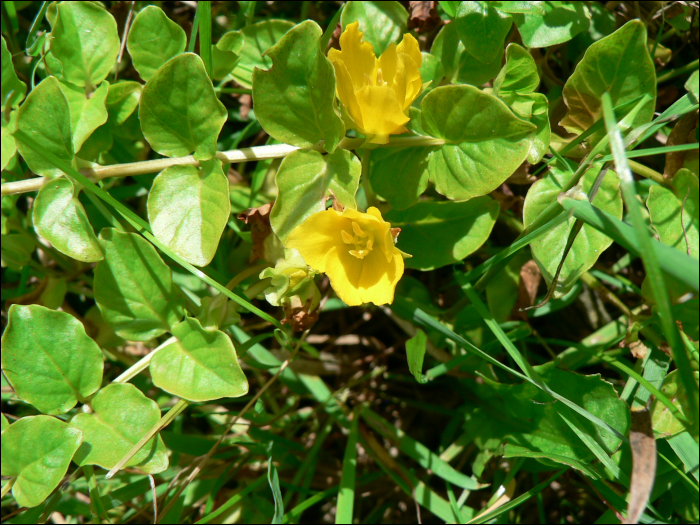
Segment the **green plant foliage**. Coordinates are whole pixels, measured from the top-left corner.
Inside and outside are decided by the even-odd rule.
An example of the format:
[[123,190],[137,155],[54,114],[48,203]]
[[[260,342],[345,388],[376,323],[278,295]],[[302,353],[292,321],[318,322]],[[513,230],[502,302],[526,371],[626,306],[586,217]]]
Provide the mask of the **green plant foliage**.
[[240,59],[239,55],[244,46],[245,42],[243,34],[239,31],[230,31],[223,35],[212,49],[213,68],[212,77],[216,80],[223,80],[236,66]]
[[[157,404],[131,384],[110,384],[101,390],[91,401],[92,412],[76,414],[69,424],[83,433],[83,441],[74,458],[78,465],[98,465],[107,469],[111,468],[160,420],[160,410]],[[157,436],[147,442],[141,450],[128,462],[126,466],[135,466],[145,473],[154,474],[166,470],[169,463],[166,450],[161,437]]]
[[355,199],[360,179],[361,165],[357,158],[347,151],[339,150],[332,154],[323,156],[316,151],[302,151],[294,152],[286,157],[278,169],[276,181],[280,194],[273,207],[270,217],[271,227],[283,241],[293,229],[313,214],[324,210],[327,199],[334,195],[340,204],[353,209],[357,207]]
[[46,414],[64,414],[74,407],[79,400],[83,401],[96,392],[102,382],[103,359],[99,347],[86,333],[82,324],[68,313],[53,310],[37,305],[22,306],[13,304],[9,311],[8,325],[2,336],[2,367],[5,375],[19,397]]
[[256,70],[253,75],[253,100],[256,107],[256,116],[274,139],[301,147],[310,147],[323,140],[325,150],[332,153],[343,136],[345,129],[334,100],[336,83],[333,66],[321,51],[319,42],[323,32],[314,21],[307,21],[290,30],[281,40],[266,53],[273,61],[273,67],[268,71]]
[[[524,10],[510,12],[514,13],[513,18],[525,46],[533,48],[539,48],[551,46],[567,42],[580,33],[588,29],[590,22],[591,14],[586,4],[580,2],[550,1],[538,3],[543,7],[538,9]],[[526,3],[524,2],[503,2],[503,4],[512,3]],[[532,4],[536,2],[526,2]]]
[[17,149],[15,140],[12,134],[12,130],[16,116],[16,112],[12,111],[10,114],[10,121],[6,122],[3,118],[1,122],[0,149],[1,158],[0,163],[0,169],[5,169],[15,155]]
[[664,244],[675,247],[683,252],[695,258],[700,257],[698,248],[700,223],[699,214],[700,207],[698,199],[698,177],[687,169],[682,169],[674,176],[671,190],[655,184],[650,188],[647,202],[651,223]]
[[510,318],[511,312],[515,306],[518,298],[521,268],[528,261],[529,257],[526,251],[521,251],[507,264],[503,270],[496,275],[486,287],[486,295],[488,307],[494,318],[497,322],[501,323],[506,321]]
[[[632,20],[609,36],[602,39],[591,45],[564,87],[563,96],[569,109],[566,116],[560,123],[569,133],[581,134],[603,116],[601,98],[604,92],[610,92],[613,106],[617,107],[645,95],[650,95],[651,99],[637,115],[632,124],[637,126],[648,122],[653,115],[656,97],[655,69],[647,45],[646,31],[643,22]],[[589,141],[598,141],[604,134],[604,130],[590,137]]]
[[227,397],[239,397],[248,393],[248,382],[238,362],[235,349],[229,337],[217,330],[207,330],[202,327],[198,320],[191,318],[186,319],[174,327],[171,333],[178,339],[155,354],[150,364],[150,371],[155,385],[170,393],[192,401],[205,401]]
[[126,45],[133,62],[134,67],[144,81],[150,80],[162,64],[185,51],[187,40],[185,32],[179,25],[169,19],[162,9],[156,6],[147,6],[137,14],[128,33]]
[[[53,77],[49,77],[40,83],[29,95],[17,112],[16,129],[31,130],[32,136],[42,147],[68,163],[73,163],[74,152],[72,141],[70,107],[57,79]],[[17,148],[31,170],[38,175],[53,177],[60,175],[61,171],[52,164],[45,161],[42,156],[29,147],[24,145],[21,141],[17,141]]]
[[359,29],[364,35],[363,40],[372,44],[375,54],[379,57],[391,43],[399,43],[403,35],[407,30],[408,14],[402,5],[396,1],[349,1],[346,6],[341,16],[341,25],[344,30],[347,25],[359,21]]
[[425,97],[421,105],[422,127],[429,135],[444,139],[446,144],[429,153],[430,180],[436,185],[437,191],[451,199],[460,200],[487,194],[504,182],[527,157],[535,126],[518,118],[496,97],[486,94],[471,86],[448,86],[435,89]]
[[487,239],[495,223],[499,210],[498,203],[486,195],[463,202],[420,202],[403,211],[394,210],[386,214],[386,218],[396,227],[401,228],[397,246],[403,251],[413,256],[404,262],[407,267],[428,270],[458,262],[479,248]]
[[4,37],[2,37],[1,52],[1,95],[3,112],[7,106],[12,108],[17,107],[24,98],[26,93],[27,88],[26,84],[19,79],[14,69],[12,57],[8,49]]
[[78,152],[83,144],[96,129],[107,121],[108,117],[106,102],[109,90],[109,83],[104,80],[95,91],[90,94],[90,98],[86,97],[85,89],[66,83],[61,83],[60,86],[69,104],[73,147]]
[[418,202],[420,195],[427,189],[430,173],[428,169],[429,154],[437,148],[431,147],[413,147],[411,148],[389,148],[376,150],[372,153],[370,177],[372,187],[381,197],[385,199],[396,209],[403,210]]
[[231,209],[228,193],[228,181],[222,170],[221,161],[214,159],[208,161],[203,161],[201,169],[191,166],[174,166],[166,169],[155,178],[148,199],[148,216],[154,235],[176,253],[192,264],[199,266],[207,266],[214,256],[222,233],[228,221]]
[[34,227],[39,234],[50,242],[59,251],[75,259],[85,262],[96,262],[102,260],[104,256],[98,240],[90,223],[84,208],[78,198],[78,190],[71,181],[64,178],[58,178],[47,183],[40,189],[33,207],[32,216]]
[[223,105],[216,97],[211,81],[208,76],[201,58],[191,53],[184,53],[173,58],[161,66],[143,89],[139,110],[139,117],[144,135],[154,150],[163,155],[172,157],[188,155],[194,151],[194,157],[198,160],[207,160],[215,157],[217,139],[227,117],[227,113]]
[[172,283],[171,272],[154,249],[152,245],[136,234],[119,232],[109,227],[101,232],[100,237],[104,242],[105,258],[95,268],[95,299],[104,319],[112,326],[116,334],[126,339],[138,341],[146,341],[164,333],[181,320],[184,314],[182,298]]
[[512,25],[512,17],[495,8],[490,2],[482,1],[465,1],[460,3],[456,13],[455,26],[460,39],[464,45],[467,52],[485,64],[491,63],[501,54],[504,44],[504,40]]
[[91,90],[105,79],[115,64],[120,44],[116,22],[110,13],[93,2],[59,2],[57,6],[57,17],[51,33],[51,53],[62,64],[62,75],[65,80],[78,86]]
[[[567,257],[558,280],[555,297],[561,297],[570,289],[583,273],[593,266],[600,256],[612,243],[613,239],[585,224],[577,237]],[[546,233],[531,244],[532,253],[548,285],[552,282],[554,275],[564,253],[564,249],[575,220],[571,218],[564,223]],[[547,205],[563,191],[563,184],[572,174],[558,165],[550,168],[549,172],[544,178],[532,185],[525,200],[523,214],[525,226],[529,225],[543,212]],[[618,219],[622,217],[622,200],[617,175],[610,169],[605,175],[599,190],[592,202],[596,207],[609,213]],[[601,168],[599,163],[587,171],[582,180],[582,191],[588,195]]]
[[406,350],[409,369],[411,373],[419,383],[423,382],[422,375],[423,377],[422,370],[424,358],[426,352],[427,336],[424,331],[418,329],[415,336],[406,341]]
[[[664,437],[669,437],[685,431],[685,426],[674,417],[670,410],[656,399],[653,399],[651,409],[652,427],[654,431]],[[690,409],[688,401],[688,393],[684,387],[677,370],[674,370],[666,376],[660,389],[665,396],[685,415],[689,415]],[[696,383],[698,382],[699,376],[697,370],[694,374]],[[695,438],[697,441],[697,428],[694,433]]]
[[18,504],[25,507],[35,507],[41,504],[59,484],[66,473],[72,458],[82,441],[82,436],[80,431],[53,417],[45,416],[35,416],[21,419],[2,432],[2,475],[16,477],[16,481],[12,487],[12,493]]
[[266,70],[272,66],[272,59],[265,55],[266,51],[274,45],[293,27],[294,23],[284,20],[266,20],[245,27],[240,31],[244,38],[244,45],[239,55],[240,60],[232,75],[236,82],[247,88],[251,88],[253,75],[255,68]]

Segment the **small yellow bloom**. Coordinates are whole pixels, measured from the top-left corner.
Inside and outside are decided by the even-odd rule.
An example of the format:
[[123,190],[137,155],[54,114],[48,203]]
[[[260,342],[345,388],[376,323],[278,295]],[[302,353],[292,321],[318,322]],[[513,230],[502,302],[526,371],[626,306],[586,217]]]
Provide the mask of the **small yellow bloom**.
[[400,134],[408,131],[404,125],[409,121],[408,112],[411,104],[422,91],[422,82],[419,71],[422,59],[418,43],[412,35],[406,33],[400,45],[392,43],[377,60],[372,45],[368,42],[362,42],[363,33],[358,30],[359,22],[353,22],[347,26],[340,38],[341,51],[330,49],[328,56],[335,69],[337,81],[337,95],[347,111],[357,130],[366,135],[370,143],[387,144],[390,134]]
[[342,212],[330,209],[314,214],[293,230],[286,240],[287,247],[297,249],[310,267],[317,271],[326,273],[329,277],[333,288],[341,299],[351,307],[365,303],[384,304],[393,302],[395,288],[404,271],[403,254],[395,246],[390,224],[383,219],[378,209],[371,206],[366,214],[349,208]]

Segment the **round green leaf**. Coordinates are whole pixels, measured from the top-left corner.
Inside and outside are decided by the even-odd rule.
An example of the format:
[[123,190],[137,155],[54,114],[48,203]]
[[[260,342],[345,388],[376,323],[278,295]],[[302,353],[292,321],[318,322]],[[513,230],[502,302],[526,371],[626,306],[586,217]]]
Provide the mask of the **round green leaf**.
[[699,229],[700,231],[698,177],[687,169],[682,169],[674,176],[671,190],[655,184],[650,188],[647,203],[652,225],[658,233],[662,242],[694,257],[699,259]]
[[109,83],[104,80],[96,90],[92,92],[90,98],[87,98],[85,89],[74,85],[62,82],[60,84],[62,90],[69,104],[73,147],[78,152],[82,145],[97,128],[107,122],[108,116],[106,105],[106,101],[109,90]]
[[[160,420],[161,414],[157,403],[147,397],[133,385],[114,383],[103,388],[91,401],[92,413],[78,413],[70,422],[71,426],[82,431],[83,443],[75,455],[75,462],[79,465],[97,465],[107,469],[113,468],[146,434]],[[125,466],[137,466],[144,473],[153,474],[161,472],[167,469],[169,462],[166,449],[161,437],[157,435],[147,442]]]
[[501,96],[511,92],[526,93],[531,93],[536,90],[540,82],[537,66],[534,59],[526,49],[516,44],[509,44],[506,50],[506,63],[501,69],[498,75],[494,81],[493,94]]
[[20,104],[26,93],[26,84],[19,79],[14,69],[12,57],[8,49],[4,37],[1,37],[1,87],[0,85],[3,113],[5,110],[6,106],[13,108]]
[[482,1],[465,1],[460,3],[454,23],[460,38],[469,53],[483,63],[492,63],[496,58],[500,58],[504,45],[504,41],[512,24],[512,17],[496,9],[490,2]]
[[359,30],[364,33],[363,40],[371,43],[377,56],[381,55],[391,43],[398,43],[407,31],[408,13],[400,3],[395,1],[352,1],[347,3],[341,17],[341,23],[343,31],[348,24],[359,21]]
[[590,22],[591,14],[584,2],[543,2],[545,9],[545,13],[529,12],[531,13],[514,14],[513,18],[521,35],[524,45],[531,48],[540,48],[554,45],[569,41],[578,34],[588,29]]
[[172,166],[163,171],[154,179],[147,203],[149,221],[155,236],[176,253],[192,264],[206,267],[215,255],[222,233],[228,222],[231,208],[228,187],[228,180],[222,170],[222,164],[217,158],[210,161],[203,161],[201,169],[191,166]]
[[[61,89],[59,81],[54,77],[48,77],[41,82],[29,95],[18,111],[16,127],[27,133],[42,146],[42,149],[49,151],[65,162],[72,163],[74,159],[74,151],[72,143],[70,108],[67,100]],[[18,150],[31,170],[36,174],[49,177],[59,176],[63,173],[30,147],[16,139]]]
[[149,366],[154,385],[174,395],[193,401],[207,401],[219,399],[223,397],[239,397],[248,393],[248,382],[239,364],[235,349],[229,337],[221,331],[203,329],[198,319],[187,318],[172,329],[172,334],[178,339],[155,354]]
[[163,155],[173,157],[187,156],[194,151],[194,157],[198,160],[206,160],[215,157],[218,136],[227,118],[227,112],[223,104],[217,99],[213,86],[200,57],[191,53],[184,53],[171,59],[159,68],[149,81],[143,90],[139,112],[143,134],[154,150]]
[[131,116],[138,106],[141,97],[142,85],[137,82],[131,81],[122,81],[110,85],[106,103],[109,115],[109,121],[115,125],[122,125]]
[[[593,266],[599,257],[613,242],[609,237],[588,225],[584,225],[578,235],[567,257],[561,272],[554,297],[560,297],[570,290],[580,276]],[[546,176],[531,186],[524,203],[524,223],[526,228],[540,215],[551,202],[555,202],[572,173],[555,164],[550,166],[550,171]],[[549,286],[560,262],[570,232],[576,220],[572,217],[564,223],[540,236],[531,244],[532,254]],[[618,176],[610,169],[605,176],[598,192],[592,204],[618,218],[622,218],[623,206]],[[596,164],[587,171],[582,180],[583,191],[588,194],[601,168],[601,164]]]
[[395,227],[401,228],[397,246],[400,250],[413,255],[404,262],[407,267],[423,270],[430,270],[460,261],[478,249],[487,239],[495,223],[499,210],[499,204],[487,195],[462,202],[420,202],[403,211],[392,210],[385,214],[385,218]]
[[92,2],[65,1],[57,4],[58,15],[52,32],[51,51],[54,57],[62,63],[62,74],[64,79],[73,84],[90,89],[103,81],[115,65],[119,50],[120,42],[116,22],[113,16],[103,8]]
[[12,488],[12,493],[20,507],[35,507],[42,503],[58,485],[67,471],[72,458],[82,441],[81,432],[56,418],[42,415],[31,417],[25,417],[15,422],[2,432],[2,476],[9,476],[17,478]]
[[377,149],[373,151],[371,157],[370,180],[372,188],[380,196],[388,201],[394,209],[405,209],[418,202],[420,196],[427,188],[429,179],[428,162],[429,154],[437,148],[431,147],[392,148]]
[[496,76],[501,68],[502,57],[498,54],[490,63],[484,63],[477,59],[468,52],[460,39],[455,24],[451,23],[444,26],[437,35],[431,47],[431,54],[437,57],[444,68],[446,80],[451,83],[466,84],[481,86]]
[[183,300],[172,281],[170,268],[164,263],[152,245],[137,234],[119,232],[108,227],[99,234],[104,243],[106,258],[95,267],[94,290],[95,298],[103,317],[114,329],[119,336],[129,340],[146,341],[163,334],[180,321],[184,315]]
[[233,78],[241,85],[246,88],[252,88],[253,71],[257,68],[267,70],[273,65],[270,57],[263,56],[268,49],[278,42],[295,24],[286,20],[266,20],[261,22],[247,26],[241,30],[244,40],[244,45],[239,54],[240,60],[232,73]]
[[236,66],[240,59],[239,55],[245,43],[245,38],[240,31],[229,31],[223,35],[212,49],[213,70],[212,77],[216,80],[223,80]]
[[65,178],[57,178],[42,186],[35,200],[32,213],[33,224],[37,233],[52,243],[57,250],[75,259],[85,262],[95,262],[103,259],[102,250],[82,204],[78,198],[78,192],[71,181]]
[[[666,406],[654,398],[651,408],[652,426],[655,432],[659,433],[662,437],[670,437],[686,430],[686,428],[671,412]],[[676,408],[680,410],[686,418],[692,418],[687,392],[677,370],[673,370],[664,379],[663,384],[660,390],[668,397]],[[695,370],[694,375],[697,384],[700,376]],[[693,432],[697,440],[697,428]]]
[[160,7],[154,6],[147,6],[137,14],[129,31],[127,39],[127,49],[132,58],[134,67],[144,81],[148,81],[155,73],[160,66],[172,58],[184,52],[186,48],[187,40],[185,32],[180,25],[170,20]]
[[11,111],[10,113],[9,122],[6,122],[5,118],[0,119],[1,131],[1,138],[0,143],[1,153],[0,170],[4,170],[15,155],[17,148],[16,142],[12,133],[12,129],[14,129],[16,116],[17,111]]
[[344,207],[356,209],[355,195],[358,190],[361,166],[359,161],[350,151],[339,149],[332,154],[324,156],[315,151],[294,151],[283,160],[276,175],[276,182],[279,192],[271,212],[270,219],[272,228],[283,241],[291,231],[313,214],[325,210],[325,203],[333,194]]
[[281,142],[300,147],[310,147],[323,140],[326,151],[333,152],[346,131],[335,102],[336,81],[333,66],[320,49],[321,29],[314,21],[308,20],[292,28],[267,54],[272,59],[273,67],[268,71],[256,70],[253,75],[253,97],[255,113],[265,131]]
[[[592,44],[587,50],[583,58],[567,81],[563,91],[563,97],[569,109],[566,116],[560,123],[568,132],[579,134],[586,130],[602,117],[602,96],[606,91],[611,95],[613,107],[632,101],[643,95],[650,95],[651,99],[638,113],[630,126],[636,127],[651,120],[654,111],[656,98],[656,81],[655,68],[647,46],[647,31],[644,23],[639,20],[632,20],[610,35]],[[606,132],[602,130],[591,137],[590,141],[598,141]]]
[[103,358],[99,347],[86,333],[83,324],[70,314],[36,305],[25,306],[14,304],[9,310],[7,327],[2,337],[2,369],[18,396],[46,414],[62,414],[74,407],[78,400],[83,401],[98,390],[101,384],[103,368]]
[[536,127],[532,124],[520,119],[498,98],[482,92],[473,86],[444,86],[435,89],[424,98],[421,108],[422,127],[430,135],[445,139],[446,144],[434,150],[429,157],[430,180],[434,182],[438,192],[454,200],[465,200],[491,192],[506,180],[521,164],[527,157]]
[[1,420],[1,430],[3,431],[7,429],[10,425],[9,421],[8,420],[3,413],[1,416],[0,422]]

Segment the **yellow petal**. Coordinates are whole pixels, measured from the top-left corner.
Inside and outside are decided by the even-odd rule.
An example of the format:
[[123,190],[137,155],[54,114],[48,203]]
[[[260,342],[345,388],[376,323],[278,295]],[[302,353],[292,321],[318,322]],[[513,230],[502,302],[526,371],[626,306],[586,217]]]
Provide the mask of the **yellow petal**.
[[374,249],[371,254],[365,258],[361,276],[359,283],[359,294],[362,302],[368,303],[370,302],[379,305],[393,302],[395,288],[404,271],[404,265],[402,256],[397,251],[388,263],[381,253]]
[[341,57],[349,73],[355,90],[357,91],[367,84],[364,76],[368,76],[373,82],[376,77],[376,57],[372,45],[368,42],[362,42],[363,33],[359,29],[359,22],[356,21],[348,25],[340,36]]
[[346,248],[335,246],[328,253],[327,263],[325,272],[328,276],[332,287],[341,300],[350,306],[356,306],[362,304],[362,300],[359,288],[359,284],[364,264],[364,259],[359,259],[351,255]]
[[384,144],[388,142],[388,137],[410,120],[404,113],[393,88],[388,86],[366,86],[360,90],[356,92],[358,102],[361,108],[363,124],[362,129],[367,135],[376,135],[370,141],[371,143]]
[[344,244],[341,233],[347,221],[341,218],[339,212],[329,209],[313,215],[292,231],[287,237],[285,243],[288,248],[293,248],[299,251],[307,264],[316,271],[325,272],[329,253],[336,245]]
[[[398,56],[399,66],[397,69],[397,76],[394,83],[395,89],[399,101],[403,102],[402,107],[405,112],[420,93],[422,89],[422,80],[420,76],[419,65],[407,54],[403,53]],[[400,82],[403,86],[399,87]]]
[[[396,50],[397,48],[396,44],[392,43],[388,47],[378,60],[377,64],[379,72],[380,69],[383,82],[390,86],[393,85],[397,67],[398,55]],[[377,78],[377,83],[379,86],[379,78]]]
[[329,57],[334,67],[336,73],[337,89],[338,97],[356,126],[361,130],[363,126],[362,113],[356,97],[355,92],[351,78],[346,66],[343,61],[339,58],[340,52],[332,48],[331,51],[336,51],[336,53],[329,53]]
[[397,52],[400,54],[404,53],[410,56],[416,64],[419,69],[422,63],[422,53],[421,55],[419,44],[415,38],[411,34],[406,33],[403,38],[401,42],[397,47]]

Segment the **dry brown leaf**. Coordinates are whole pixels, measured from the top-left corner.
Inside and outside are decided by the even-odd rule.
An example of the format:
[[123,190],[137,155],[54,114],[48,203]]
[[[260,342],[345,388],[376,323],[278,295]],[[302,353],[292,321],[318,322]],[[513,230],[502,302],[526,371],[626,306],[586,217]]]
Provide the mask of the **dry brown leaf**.
[[240,105],[240,118],[243,120],[247,120],[248,115],[252,107],[252,96],[248,94],[243,94],[238,97]]
[[[695,131],[698,125],[698,111],[684,115],[676,124],[669,135],[665,146],[670,146],[695,143]],[[666,154],[666,162],[663,174],[665,178],[672,179],[675,175],[683,166],[686,159],[695,154],[696,158],[698,154],[697,150],[672,152]]]
[[273,203],[268,203],[256,208],[251,208],[239,214],[237,218],[243,221],[250,226],[253,246],[251,252],[249,261],[251,262],[259,258],[264,258],[264,242],[267,237],[272,232],[270,224],[270,220],[269,216]]
[[656,444],[652,428],[652,422],[649,408],[641,408],[631,409],[631,424],[629,437],[632,454],[633,467],[630,486],[630,492],[627,511],[627,518],[623,523],[638,523],[639,518],[644,510],[654,485],[657,457]]
[[535,304],[538,289],[542,276],[539,268],[534,260],[530,260],[521,267],[518,297],[514,310],[520,318],[527,319],[526,312],[519,311],[523,308],[527,308]]
[[436,9],[436,1],[410,1],[410,11],[409,28],[415,29],[418,32],[426,32],[431,30],[437,26],[441,21]]

